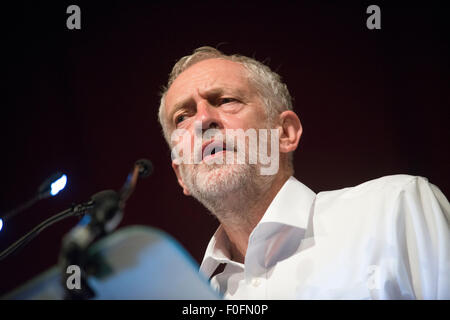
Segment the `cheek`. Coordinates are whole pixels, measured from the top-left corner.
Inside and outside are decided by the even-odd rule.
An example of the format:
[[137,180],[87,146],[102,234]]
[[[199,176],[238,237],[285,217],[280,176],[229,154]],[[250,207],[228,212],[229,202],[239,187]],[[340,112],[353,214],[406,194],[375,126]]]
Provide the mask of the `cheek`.
[[174,158],[183,157],[188,156],[186,157],[190,158],[189,155],[193,154],[193,149],[195,145],[194,133],[189,131],[185,130],[183,134],[179,134],[175,135],[176,139],[172,140],[171,147],[172,156],[172,160],[174,160]]
[[250,112],[244,112],[239,114],[227,116],[223,117],[222,119],[225,129],[244,129],[244,130],[252,128],[252,129],[265,128],[266,122],[266,118],[265,111],[256,112],[253,110]]
[[245,119],[241,118],[238,116],[233,116],[235,117],[231,117],[223,121],[223,126],[224,124],[225,129],[244,129],[248,128],[249,124]]

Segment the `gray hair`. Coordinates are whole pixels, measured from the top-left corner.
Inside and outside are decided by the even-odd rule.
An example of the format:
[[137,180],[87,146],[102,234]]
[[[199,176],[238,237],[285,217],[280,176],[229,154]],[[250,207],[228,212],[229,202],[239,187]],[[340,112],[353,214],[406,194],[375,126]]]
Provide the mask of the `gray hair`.
[[[245,67],[248,72],[248,78],[255,87],[265,106],[268,119],[272,120],[282,112],[288,110],[293,110],[292,98],[289,92],[286,84],[282,82],[280,75],[273,71],[266,65],[254,59],[241,55],[235,54],[231,55],[227,55],[212,47],[208,46],[204,46],[194,50],[191,55],[185,56],[178,60],[174,66],[169,76],[168,84],[162,89],[159,111],[159,120],[165,138],[170,146],[170,136],[166,129],[164,117],[164,112],[165,98],[168,90],[177,77],[184,71],[191,66],[201,61],[209,59],[223,59],[239,63]],[[290,154],[290,163],[292,166],[292,154]]]

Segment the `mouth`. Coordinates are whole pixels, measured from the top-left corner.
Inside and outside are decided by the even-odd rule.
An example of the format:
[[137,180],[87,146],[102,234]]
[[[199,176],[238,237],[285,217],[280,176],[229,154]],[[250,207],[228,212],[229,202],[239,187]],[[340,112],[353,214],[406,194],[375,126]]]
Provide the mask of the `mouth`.
[[202,159],[205,160],[223,155],[223,153],[227,152],[228,151],[234,152],[234,148],[228,147],[227,146],[225,142],[221,141],[217,141],[211,140],[212,141],[205,142],[202,146]]

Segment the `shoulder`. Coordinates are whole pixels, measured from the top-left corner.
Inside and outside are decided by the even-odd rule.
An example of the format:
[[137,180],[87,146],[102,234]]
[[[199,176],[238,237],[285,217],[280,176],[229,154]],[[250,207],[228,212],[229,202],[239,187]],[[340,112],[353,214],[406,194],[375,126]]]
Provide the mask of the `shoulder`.
[[358,185],[337,190],[319,192],[316,197],[315,206],[314,211],[318,218],[330,221],[340,220],[350,222],[356,226],[359,222],[373,226],[391,221],[396,219],[401,212],[405,213],[405,199],[408,199],[408,208],[412,198],[416,201],[428,199],[428,196],[423,197],[421,193],[420,189],[426,189],[430,190],[428,180],[424,177],[401,174],[386,176],[367,181]]
[[428,183],[427,178],[403,174],[398,174],[396,175],[390,175],[367,181],[358,185],[352,187],[348,187],[336,190],[319,192],[317,196],[323,200],[330,200],[340,198],[349,200],[367,197],[372,198],[377,198],[387,196],[391,196],[406,191],[418,183]]

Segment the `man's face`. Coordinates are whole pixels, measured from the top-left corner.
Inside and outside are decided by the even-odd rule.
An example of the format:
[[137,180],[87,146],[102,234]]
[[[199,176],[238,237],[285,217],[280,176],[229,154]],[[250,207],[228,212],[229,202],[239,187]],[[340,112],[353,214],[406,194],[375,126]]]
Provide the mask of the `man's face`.
[[[197,63],[190,67],[179,75],[170,87],[166,96],[164,110],[166,129],[170,135],[175,129],[183,129],[190,133],[191,141],[184,141],[179,143],[189,143],[193,154],[199,150],[194,150],[195,124],[200,124],[203,130],[214,128],[220,130],[224,136],[226,129],[251,129],[267,128],[266,110],[256,90],[247,78],[245,68],[241,65],[231,61],[220,59],[209,59]],[[237,188],[255,174],[254,166],[247,164],[210,164],[206,158],[197,164],[172,164],[185,193],[195,195],[208,193],[219,194]],[[223,153],[235,152],[235,150],[224,150]]]

